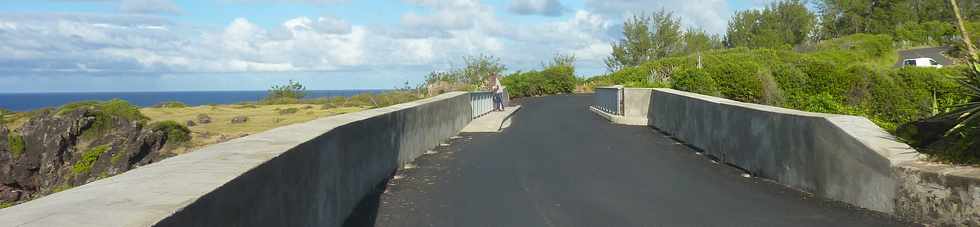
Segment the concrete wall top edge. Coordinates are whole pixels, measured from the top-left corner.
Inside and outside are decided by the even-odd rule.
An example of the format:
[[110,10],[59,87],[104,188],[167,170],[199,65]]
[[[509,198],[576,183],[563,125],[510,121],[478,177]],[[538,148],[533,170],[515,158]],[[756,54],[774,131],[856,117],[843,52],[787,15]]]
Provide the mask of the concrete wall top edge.
[[896,138],[866,118],[858,116],[817,113],[751,103],[747,103],[716,97],[681,91],[670,89],[655,89],[656,91],[676,95],[712,102],[737,108],[742,108],[764,112],[771,112],[793,116],[812,118],[820,118],[833,125],[885,159],[894,165],[899,163],[916,160],[920,159],[921,155],[917,151],[906,144],[898,142]]
[[0,221],[3,225],[62,226],[149,226],[176,212],[199,198],[231,181],[240,175],[310,140],[341,126],[405,109],[454,98],[469,93],[463,92],[451,92],[426,99],[380,108],[321,118],[312,121],[285,126],[226,142],[207,146],[197,150],[134,169],[123,173],[40,198],[12,207],[0,210]]
[[898,141],[897,137],[890,134],[866,118],[857,116],[838,115],[824,118],[829,122],[841,130],[886,158],[894,165],[905,162],[917,160],[921,159],[922,155],[909,145]]
[[823,113],[809,112],[798,110],[753,103],[748,103],[717,97],[682,91],[666,88],[656,88],[655,91],[688,97],[710,102],[735,106],[753,109],[763,111],[794,115],[812,117],[822,117],[843,116],[847,115],[840,115]]

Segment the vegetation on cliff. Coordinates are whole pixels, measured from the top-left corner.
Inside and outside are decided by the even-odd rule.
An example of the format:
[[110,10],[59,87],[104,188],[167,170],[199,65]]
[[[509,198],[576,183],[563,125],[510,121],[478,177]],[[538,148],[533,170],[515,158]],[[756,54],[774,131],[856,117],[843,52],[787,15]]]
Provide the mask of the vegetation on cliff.
[[[963,106],[975,102],[975,98],[969,81],[973,68],[956,65],[941,68],[894,68],[898,60],[897,49],[925,45],[954,45],[955,51],[948,53],[953,57],[964,57],[963,51],[975,40],[956,38],[953,28],[970,28],[972,23],[966,22],[961,26],[954,26],[954,10],[947,2],[897,1],[881,4],[876,1],[814,1],[817,12],[806,6],[807,2],[791,0],[776,2],[765,8],[737,12],[731,19],[721,45],[701,45],[695,41],[675,38],[686,34],[676,26],[670,26],[681,19],[662,11],[647,17],[637,17],[624,23],[623,38],[612,45],[613,51],[607,61],[610,72],[584,81],[585,86],[600,86],[620,84],[630,87],[664,87],[748,102],[816,112],[865,116],[883,128],[894,133],[901,126],[945,112],[957,113]],[[933,155],[944,161],[960,163],[975,163],[968,156],[980,158],[980,154],[953,152],[958,155]],[[962,137],[956,144],[961,148],[974,143],[977,134],[960,133]],[[963,15],[964,20],[980,20],[980,11],[968,6]],[[710,47],[695,52],[683,51],[686,45]],[[976,6],[976,2],[968,1],[959,5]],[[968,124],[961,127],[976,128]]]

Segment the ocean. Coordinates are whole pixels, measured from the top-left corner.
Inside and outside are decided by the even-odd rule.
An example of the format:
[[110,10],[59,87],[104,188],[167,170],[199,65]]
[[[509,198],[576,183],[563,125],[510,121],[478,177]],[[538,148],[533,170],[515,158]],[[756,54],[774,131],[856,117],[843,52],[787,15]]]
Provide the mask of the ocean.
[[[0,108],[15,111],[28,111],[48,107],[57,107],[68,103],[89,100],[110,100],[116,98],[126,100],[135,105],[143,107],[151,106],[166,101],[178,101],[193,106],[212,104],[231,104],[246,101],[258,101],[266,96],[267,91],[164,91],[160,92],[66,92],[44,93],[0,93]],[[315,90],[307,92],[307,98],[332,97],[342,96],[347,97],[363,93],[380,93],[388,90]]]

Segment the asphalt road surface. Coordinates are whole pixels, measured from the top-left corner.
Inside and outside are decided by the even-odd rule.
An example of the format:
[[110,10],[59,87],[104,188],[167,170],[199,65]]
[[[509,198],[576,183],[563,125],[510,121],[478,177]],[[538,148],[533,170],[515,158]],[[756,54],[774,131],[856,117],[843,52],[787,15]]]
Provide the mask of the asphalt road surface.
[[896,62],[895,67],[899,67],[903,66],[904,59],[908,59],[921,58],[925,57],[934,59],[940,64],[946,66],[951,65],[953,62],[946,58],[942,53],[950,50],[953,47],[930,47],[928,48],[923,48],[904,50],[898,51],[899,57],[898,62]]
[[513,118],[512,126],[500,133],[462,134],[463,138],[454,139],[450,146],[437,148],[438,153],[424,156],[415,162],[417,167],[399,172],[387,185],[385,192],[365,200],[358,212],[348,220],[347,226],[908,226],[913,225],[887,215],[851,207],[841,203],[828,201],[758,178],[747,178],[736,168],[716,163],[649,127],[614,125],[588,111],[587,106],[592,100],[591,96],[574,95],[523,99],[523,107]]

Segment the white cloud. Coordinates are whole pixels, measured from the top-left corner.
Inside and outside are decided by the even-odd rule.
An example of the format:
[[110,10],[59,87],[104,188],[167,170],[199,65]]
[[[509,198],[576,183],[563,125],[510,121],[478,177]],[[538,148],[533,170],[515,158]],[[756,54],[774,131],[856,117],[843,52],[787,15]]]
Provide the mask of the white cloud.
[[512,0],[509,7],[509,11],[519,14],[526,14],[524,15],[534,14],[548,16],[560,16],[563,12],[567,10],[558,0]]
[[[270,72],[381,70],[409,67],[415,70],[438,68],[460,62],[463,55],[490,54],[499,57],[514,70],[535,69],[555,53],[574,53],[583,64],[598,65],[609,52],[608,33],[618,22],[604,15],[579,9],[571,18],[527,24],[503,22],[497,18],[493,7],[469,0],[411,0],[411,2],[431,9],[404,14],[400,25],[370,27],[356,24],[332,16],[298,17],[286,20],[275,26],[261,26],[245,18],[237,18],[218,28],[199,27],[171,22],[163,17],[132,15],[50,14],[0,14],[0,53],[0,75],[21,72],[98,72],[113,73]],[[433,19],[423,23],[421,18]]]
[[[681,17],[683,24],[687,27],[700,27],[711,33],[723,34],[727,26],[727,21],[731,15],[731,10],[726,0],[675,0],[653,1],[631,0],[585,0],[585,8],[590,11],[610,17],[615,18],[622,18],[626,16],[641,13],[650,13],[662,9],[671,11],[676,15]],[[753,0],[756,1],[766,1],[764,0]]]
[[423,6],[430,8],[432,12],[428,14],[419,14],[415,12],[409,12],[401,16],[402,24],[410,28],[416,29],[441,31],[460,30],[481,27],[477,29],[499,29],[500,25],[494,13],[494,9],[486,5],[482,4],[477,0],[406,0],[406,2]]

